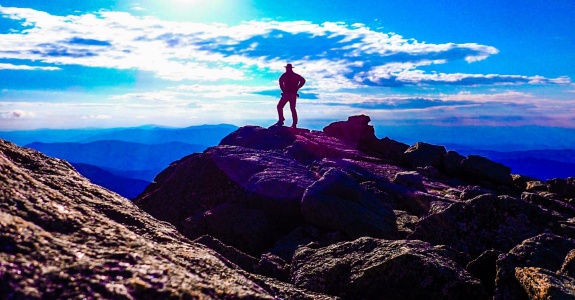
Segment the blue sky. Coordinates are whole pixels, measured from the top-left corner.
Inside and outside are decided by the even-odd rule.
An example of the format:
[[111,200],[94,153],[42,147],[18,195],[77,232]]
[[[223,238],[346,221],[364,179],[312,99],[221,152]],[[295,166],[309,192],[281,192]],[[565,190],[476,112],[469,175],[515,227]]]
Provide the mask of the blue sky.
[[301,127],[320,127],[362,112],[372,117],[373,123],[383,125],[468,126],[528,126],[575,127],[575,17],[575,3],[571,0],[537,1],[342,1],[306,1],[222,0],[58,1],[0,0],[0,130],[48,128],[119,127],[155,124],[180,127],[201,124],[231,123],[239,126],[247,124],[270,125],[276,118],[275,106],[279,96],[277,81],[288,61],[308,81],[298,101]]

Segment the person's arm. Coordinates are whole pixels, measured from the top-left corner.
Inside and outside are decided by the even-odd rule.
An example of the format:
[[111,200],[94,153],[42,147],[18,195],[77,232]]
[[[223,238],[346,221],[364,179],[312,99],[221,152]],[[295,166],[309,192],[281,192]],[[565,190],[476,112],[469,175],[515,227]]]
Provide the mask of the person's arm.
[[282,92],[282,94],[283,94],[285,87],[285,82],[284,75],[280,76],[280,77],[278,81],[280,88]]
[[306,81],[302,76],[298,76],[300,77],[299,84],[299,85],[298,89],[304,86],[306,82]]

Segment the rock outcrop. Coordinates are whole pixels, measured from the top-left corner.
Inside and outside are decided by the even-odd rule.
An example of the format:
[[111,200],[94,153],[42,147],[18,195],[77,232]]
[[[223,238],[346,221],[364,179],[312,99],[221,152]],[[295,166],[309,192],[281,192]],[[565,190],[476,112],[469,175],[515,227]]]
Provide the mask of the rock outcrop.
[[[253,272],[277,279],[310,291],[344,298],[423,299],[431,298],[460,299],[506,299],[531,295],[540,287],[536,282],[552,279],[558,290],[568,290],[574,258],[566,259],[570,244],[554,252],[561,262],[530,264],[513,258],[518,256],[516,248],[534,238],[551,234],[566,241],[575,236],[575,212],[570,201],[572,180],[553,180],[542,184],[545,188],[528,190],[533,179],[511,173],[507,167],[476,155],[462,156],[441,146],[419,142],[411,147],[388,138],[377,139],[368,116],[361,115],[328,125],[321,131],[275,127],[265,128],[254,126],[243,127],[222,140],[220,145],[173,163],[135,202],[154,216],[174,224],[189,238],[207,234],[252,256]],[[559,273],[562,266],[565,271],[552,278],[546,270]],[[203,180],[218,180],[220,184],[202,184]],[[541,251],[535,256],[542,258],[548,256]]]
[[0,298],[168,298],[403,299],[565,299],[572,297],[575,272],[575,208],[572,179],[556,179],[545,182],[514,174],[505,166],[475,155],[463,156],[442,146],[420,143],[410,146],[385,138],[377,138],[368,116],[361,115],[328,125],[323,131],[277,127],[245,126],[227,136],[218,146],[182,158],[157,175],[154,182],[132,202],[88,182],[63,161],[49,158],[39,153],[2,142],[0,160],[1,201],[0,206]]
[[78,173],[65,161],[47,157],[38,152],[0,140],[0,299],[144,299],[193,298],[210,299],[251,298],[255,299],[302,298],[312,299],[329,297],[295,288],[290,285],[246,272],[226,258],[210,249],[186,239],[170,224],[157,220],[137,207],[129,200],[98,186],[92,184]]

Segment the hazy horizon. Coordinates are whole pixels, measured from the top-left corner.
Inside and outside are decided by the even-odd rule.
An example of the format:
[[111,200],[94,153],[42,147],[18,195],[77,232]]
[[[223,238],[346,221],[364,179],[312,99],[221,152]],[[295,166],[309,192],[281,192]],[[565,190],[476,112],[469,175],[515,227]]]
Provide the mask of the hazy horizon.
[[[426,142],[445,146],[449,149],[499,150],[504,152],[547,149],[551,150],[574,149],[575,141],[575,129],[566,128],[535,126],[507,126],[503,127],[485,126],[433,126],[413,124],[407,125],[398,125],[380,124],[373,121],[369,123],[374,127],[375,133],[378,138],[388,137],[407,144],[412,145],[418,142]],[[182,127],[170,127],[154,124],[149,124],[131,127],[87,128],[44,128],[28,130],[0,130],[0,138],[4,138],[23,146],[32,142],[76,142],[83,139],[94,140],[103,140],[100,138],[94,139],[90,136],[106,132],[110,133],[128,131],[128,136],[132,135],[134,129],[152,133],[153,129],[162,130],[169,130],[177,132],[188,129],[197,130],[206,127],[222,130],[232,131],[243,126],[258,126],[267,127],[271,124],[256,124],[252,123],[243,125],[227,124],[209,124],[193,125]],[[306,126],[300,128],[320,131],[332,122],[327,120],[306,120]],[[168,141],[188,142],[189,133],[185,133],[182,137],[177,137],[172,134]],[[115,137],[120,140],[126,140],[121,133]],[[348,118],[334,121],[344,121]]]

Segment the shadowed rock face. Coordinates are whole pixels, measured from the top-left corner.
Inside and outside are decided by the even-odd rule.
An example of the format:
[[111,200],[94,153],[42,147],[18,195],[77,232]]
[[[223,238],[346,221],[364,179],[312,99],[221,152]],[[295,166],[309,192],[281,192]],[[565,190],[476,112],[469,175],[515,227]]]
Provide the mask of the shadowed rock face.
[[528,238],[544,232],[553,221],[553,217],[538,207],[509,196],[495,197],[491,195],[483,195],[467,201],[455,203],[443,211],[429,216],[421,220],[409,238],[429,241],[435,244],[445,244],[472,255],[476,256],[487,250],[492,249],[503,251],[508,251],[516,245]]
[[178,233],[172,225],[157,220],[138,208],[128,200],[91,183],[64,161],[47,157],[33,150],[18,147],[0,139],[0,299],[57,299],[82,298],[103,299],[232,298],[272,299],[276,297],[295,298],[303,297],[311,299],[324,296],[309,293],[247,273],[208,248],[191,242]]
[[411,241],[401,240],[394,241],[368,238],[364,237],[351,242],[339,243],[327,247],[316,249],[305,247],[299,248],[293,259],[291,274],[291,279],[294,284],[300,287],[319,292],[340,296],[345,298],[368,299],[488,299],[480,283],[459,265],[449,258],[445,257],[444,251],[428,243],[415,240]]
[[508,168],[477,156],[462,156],[441,146],[419,143],[411,147],[387,138],[377,139],[367,116],[356,116],[328,126],[323,132],[274,126],[268,129],[255,126],[242,127],[222,140],[220,145],[171,163],[133,203],[88,182],[65,163],[3,141],[0,159],[0,210],[0,298],[80,298],[84,296],[99,298],[256,298],[317,299],[335,297],[350,299],[538,299],[546,295],[568,298],[575,273],[575,212],[571,178],[531,184],[531,179],[511,174]]
[[316,226],[336,229],[347,234],[352,238],[358,238],[364,236],[370,236],[384,238],[397,238],[398,234],[395,214],[391,208],[383,204],[372,194],[364,190],[348,175],[338,169],[329,169],[323,177],[308,187],[301,201],[301,209],[307,222]]

